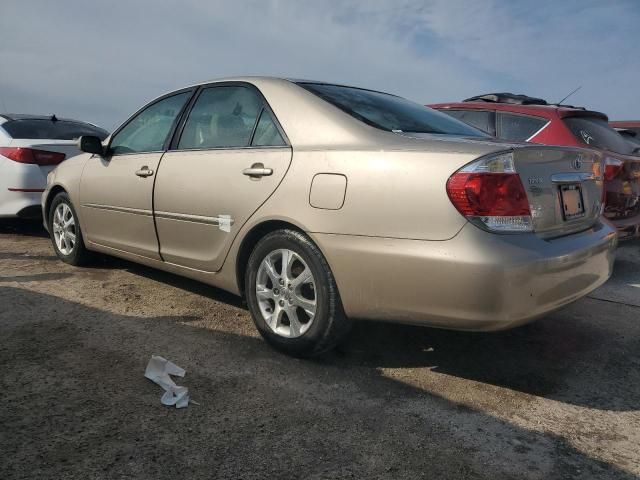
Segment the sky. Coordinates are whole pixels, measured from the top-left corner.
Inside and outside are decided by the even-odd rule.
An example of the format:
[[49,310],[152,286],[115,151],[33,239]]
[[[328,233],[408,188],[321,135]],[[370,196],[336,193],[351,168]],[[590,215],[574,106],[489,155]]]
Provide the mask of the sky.
[[267,75],[328,81],[390,92],[421,103],[456,101],[478,94],[504,91],[540,97],[556,102],[578,86],[583,87],[566,102],[607,113],[611,119],[640,119],[640,0],[554,0],[421,0],[352,1],[344,0],[232,0],[108,0],[0,0],[0,111],[59,115],[89,121],[112,130],[146,102],[166,92],[209,79],[240,75]]

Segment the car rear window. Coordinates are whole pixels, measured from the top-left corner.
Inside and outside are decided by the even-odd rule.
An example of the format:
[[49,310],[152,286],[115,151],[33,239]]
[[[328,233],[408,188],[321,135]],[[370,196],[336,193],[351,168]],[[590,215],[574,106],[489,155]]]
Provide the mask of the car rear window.
[[478,110],[446,110],[441,110],[441,111],[461,121],[479,129],[489,134],[493,133],[495,129],[493,123],[494,123],[493,116],[494,116],[493,112]]
[[373,127],[393,132],[446,134],[479,137],[487,137],[485,133],[447,115],[414,102],[389,94],[356,88],[328,84],[306,83],[300,82],[299,85],[342,110],[357,119]]
[[103,140],[108,136],[108,132],[98,127],[86,123],[60,120],[53,121],[48,119],[18,119],[8,121],[2,124],[2,128],[14,139],[39,139],[62,140],[72,140],[84,135],[89,135],[96,136]]
[[536,117],[512,114],[499,112],[497,120],[497,134],[498,138],[511,141],[526,141],[542,128],[548,121],[545,119]]
[[596,117],[568,117],[563,120],[577,139],[583,143],[592,147],[606,150],[622,154],[631,154],[633,151],[632,145],[628,142],[608,124],[606,120]]
[[622,130],[617,130],[620,135],[627,141],[631,144],[633,149],[634,153],[638,153],[640,150],[640,138],[636,132],[630,129],[626,129]]

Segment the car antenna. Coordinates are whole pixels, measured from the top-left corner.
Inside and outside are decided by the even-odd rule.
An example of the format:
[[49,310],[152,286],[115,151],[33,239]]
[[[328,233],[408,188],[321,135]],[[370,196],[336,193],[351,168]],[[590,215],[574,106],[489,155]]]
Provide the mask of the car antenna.
[[556,105],[560,105],[571,96],[575,93],[582,88],[582,86],[578,86],[577,88],[572,91],[561,100],[560,101],[556,103]]

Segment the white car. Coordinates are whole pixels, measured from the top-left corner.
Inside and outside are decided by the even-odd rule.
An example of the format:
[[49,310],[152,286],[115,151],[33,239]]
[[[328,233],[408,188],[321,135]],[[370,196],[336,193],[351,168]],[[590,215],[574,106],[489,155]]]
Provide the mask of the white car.
[[108,132],[94,125],[84,122],[67,119],[58,119],[55,115],[43,116],[16,114],[0,114],[0,217],[14,217],[33,218],[41,215],[40,199],[46,185],[47,174],[58,164],[64,160],[80,153],[76,144],[79,137],[83,135],[93,135],[103,139],[108,136]]

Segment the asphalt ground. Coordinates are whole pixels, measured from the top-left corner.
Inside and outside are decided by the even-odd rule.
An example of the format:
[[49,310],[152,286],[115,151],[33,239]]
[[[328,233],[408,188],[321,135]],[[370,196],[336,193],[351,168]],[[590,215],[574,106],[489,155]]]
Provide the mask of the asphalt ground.
[[[272,350],[257,335],[248,312],[239,299],[212,287],[116,259],[101,256],[90,268],[74,268],[57,260],[48,239],[37,223],[2,221],[0,229],[0,479],[64,479],[347,478],[628,479],[640,477],[640,241],[620,245],[613,279],[589,296],[533,324],[501,333],[465,333],[379,323],[358,322],[342,347],[316,360],[295,360]],[[142,377],[151,354],[163,355],[188,371],[177,383],[187,386],[198,404],[179,410],[160,405],[161,388]]]

